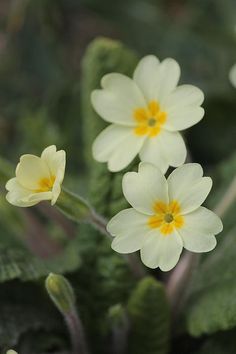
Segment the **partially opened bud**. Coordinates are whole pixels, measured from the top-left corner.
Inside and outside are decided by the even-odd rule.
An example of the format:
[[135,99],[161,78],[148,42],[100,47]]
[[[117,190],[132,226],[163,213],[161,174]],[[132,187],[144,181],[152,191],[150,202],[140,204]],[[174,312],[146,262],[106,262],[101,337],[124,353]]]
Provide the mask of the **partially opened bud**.
[[56,306],[59,310],[61,312],[64,314],[74,310],[75,302],[75,296],[72,287],[65,277],[61,275],[50,273],[46,280],[46,288],[50,297]]
[[61,187],[64,177],[66,158],[65,150],[56,151],[56,146],[53,145],[45,148],[40,157],[29,154],[22,155],[16,169],[16,176],[8,181],[6,185],[7,193],[6,198],[8,202],[16,206],[23,207],[27,207],[35,205],[40,202],[46,200],[50,200],[52,205],[55,204],[61,192]]

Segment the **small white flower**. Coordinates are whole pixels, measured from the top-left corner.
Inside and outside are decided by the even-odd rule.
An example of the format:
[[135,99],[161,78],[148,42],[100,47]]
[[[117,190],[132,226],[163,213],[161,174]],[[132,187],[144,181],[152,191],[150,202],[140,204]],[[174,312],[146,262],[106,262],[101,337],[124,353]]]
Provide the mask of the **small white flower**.
[[216,245],[215,235],[222,231],[223,226],[219,217],[211,211],[201,206],[208,194],[212,186],[212,181],[210,177],[203,177],[203,170],[199,164],[186,164],[174,170],[169,176],[167,180],[158,168],[151,164],[147,163],[140,163],[138,172],[129,172],[124,175],[123,180],[123,192],[125,197],[133,208],[126,209],[120,212],[110,220],[107,226],[107,230],[112,236],[116,236],[112,243],[112,248],[119,253],[128,253],[141,250],[141,258],[144,264],[151,268],[155,268],[160,267],[161,270],[168,271],[174,267],[177,263],[183,248],[193,252],[207,252],[213,249]]
[[9,180],[6,185],[8,192],[6,196],[7,201],[15,206],[26,207],[32,206],[44,200],[51,200],[51,205],[55,204],[61,191],[61,187],[64,177],[66,159],[65,150],[56,151],[56,146],[53,145],[48,147],[42,152],[41,157],[28,154],[21,156],[20,161],[16,168],[16,177]]
[[236,88],[236,62],[231,68],[229,72],[229,79],[232,85],[232,86]]
[[17,352],[11,349],[7,351],[6,354],[19,354]]
[[182,137],[179,132],[199,122],[204,114],[204,109],[200,106],[204,99],[203,92],[195,86],[185,85],[177,86],[180,76],[180,67],[174,59],[169,58],[161,62],[153,55],[148,55],[141,60],[134,71],[133,80],[125,75],[113,73],[105,75],[101,81],[102,89],[93,91],[91,97],[92,104],[97,113],[106,121],[112,124],[99,134],[93,145],[93,155],[96,160],[102,162],[108,162],[108,170],[115,172],[123,169],[139,154],[141,161],[149,162],[159,167],[164,174],[169,166],[177,167],[183,164],[186,158],[186,148]]

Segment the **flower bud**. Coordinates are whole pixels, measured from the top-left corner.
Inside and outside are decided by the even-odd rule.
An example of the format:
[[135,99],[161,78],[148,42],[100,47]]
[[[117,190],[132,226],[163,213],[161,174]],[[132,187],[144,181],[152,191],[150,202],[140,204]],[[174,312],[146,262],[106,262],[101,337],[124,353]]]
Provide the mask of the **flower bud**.
[[75,302],[75,297],[74,292],[72,287],[65,277],[61,275],[52,273],[50,273],[45,282],[46,288],[49,295],[52,300],[61,313],[65,314],[69,312],[74,310]]

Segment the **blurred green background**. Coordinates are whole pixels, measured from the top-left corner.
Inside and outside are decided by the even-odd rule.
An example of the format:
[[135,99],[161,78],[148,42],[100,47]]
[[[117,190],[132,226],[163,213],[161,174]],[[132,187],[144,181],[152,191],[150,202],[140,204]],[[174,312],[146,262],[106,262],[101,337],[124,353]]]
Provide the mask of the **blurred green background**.
[[[195,84],[205,92],[204,106],[206,113],[203,120],[184,134],[193,161],[200,162],[213,177],[215,186],[208,204],[213,207],[220,198],[236,171],[236,89],[231,86],[228,77],[229,70],[236,61],[236,0],[119,0],[0,0],[0,155],[15,165],[22,153],[40,154],[46,146],[53,144],[67,152],[67,166],[65,184],[85,196],[89,194],[99,211],[109,216],[121,208],[120,190],[110,188],[108,194],[106,187],[116,183],[120,186],[121,176],[114,177],[104,176],[105,166],[95,173],[92,189],[99,189],[99,199],[93,195],[88,177],[91,171],[90,140],[91,107],[87,110],[89,89],[88,79],[95,75],[97,86],[104,67],[97,72],[96,62],[88,59],[96,50],[86,48],[96,37],[106,37],[120,41],[139,58],[147,54],[155,54],[161,59],[172,56],[179,62],[182,70],[181,83]],[[108,241],[101,241],[101,236],[84,226],[78,228],[59,215],[54,209],[44,206],[25,211],[9,206],[5,201],[5,177],[1,177],[0,220],[0,328],[0,347],[3,354],[9,346],[16,347],[21,354],[48,353],[68,353],[69,341],[62,320],[49,301],[43,287],[43,280],[49,271],[66,273],[75,288],[86,329],[94,353],[112,353],[107,341],[111,320],[108,315],[113,305],[127,300],[134,283],[123,260],[111,251]],[[223,329],[228,330],[236,327],[236,308],[231,306],[235,298],[235,238],[235,209],[227,215],[224,235],[230,230],[229,242],[225,245],[232,266],[224,264],[227,273],[210,258],[202,272],[212,279],[212,288],[204,293],[208,280],[200,274],[196,281],[198,286],[188,307],[186,331],[177,338],[172,339],[171,353],[176,354],[194,353],[235,354],[235,349],[226,353],[224,343],[235,348],[235,330],[218,337],[192,339],[192,336],[210,335]],[[208,308],[215,314],[215,308],[222,308],[219,300],[208,306],[208,292],[213,296],[221,285],[215,282],[220,278],[222,284],[226,273],[234,287],[227,290],[233,298],[229,299],[219,295],[229,307],[219,315],[219,321],[205,313]],[[131,347],[127,354],[166,354],[167,346],[157,351],[155,346],[141,349],[145,338],[138,347]],[[7,162],[0,159],[1,168],[13,172]],[[132,73],[134,59],[130,60],[129,66],[122,71]],[[225,262],[220,247],[216,254],[220,262]],[[152,302],[155,296],[155,288],[145,303]],[[143,308],[147,314],[161,309]],[[107,201],[108,195],[111,200],[118,200],[115,206]],[[201,296],[196,310],[196,293]],[[119,58],[117,67],[125,65]],[[212,263],[217,270],[217,275],[211,268]],[[144,318],[146,328],[150,319]],[[158,278],[165,278],[157,272]],[[112,61],[111,68],[116,66]],[[155,332],[152,339],[157,337]]]

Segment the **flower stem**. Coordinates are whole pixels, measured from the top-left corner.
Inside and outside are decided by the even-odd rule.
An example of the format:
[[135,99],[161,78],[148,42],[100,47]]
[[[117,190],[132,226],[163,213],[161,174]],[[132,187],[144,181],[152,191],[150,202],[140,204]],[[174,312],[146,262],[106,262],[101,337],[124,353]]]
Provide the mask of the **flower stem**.
[[[56,205],[59,210],[67,217],[77,223],[85,222],[91,224],[93,227],[104,235],[112,239],[112,236],[108,232],[106,228],[107,220],[96,212],[89,204],[88,202],[81,197],[63,188],[59,197]],[[123,256],[127,261],[132,272],[137,279],[144,277],[146,273],[141,263],[135,254],[125,254]]]
[[83,327],[79,317],[75,309],[65,314],[65,320],[70,334],[73,352],[73,354],[88,354],[88,351],[85,339]]
[[[167,294],[173,309],[178,309],[183,302],[184,298],[184,294],[188,283],[191,277],[192,272],[197,265],[199,261],[199,254],[194,253],[186,252],[170,276],[166,286]],[[226,213],[234,202],[236,198],[236,176],[235,176],[226,191],[222,198],[216,206],[214,211],[217,215],[222,218]]]

